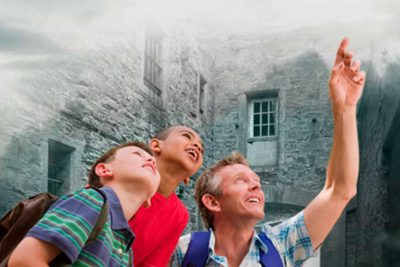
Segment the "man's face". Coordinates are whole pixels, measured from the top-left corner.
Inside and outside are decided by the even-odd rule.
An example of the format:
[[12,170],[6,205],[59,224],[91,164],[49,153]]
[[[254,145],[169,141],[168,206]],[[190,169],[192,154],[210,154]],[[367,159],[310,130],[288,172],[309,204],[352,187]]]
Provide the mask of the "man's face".
[[160,174],[157,168],[154,157],[145,151],[138,147],[132,146],[128,146],[117,150],[112,160],[107,165],[112,170],[113,178],[122,182],[134,184],[143,189],[143,192],[146,192],[149,197],[155,194],[160,182]]
[[173,128],[166,139],[160,142],[161,150],[160,156],[157,160],[161,159],[166,160],[172,163],[179,164],[181,168],[182,168],[189,172],[189,176],[195,174],[201,166],[203,161],[203,147],[201,139],[199,135],[195,131],[190,128],[182,126],[178,126]]
[[222,196],[217,199],[220,204],[221,213],[224,217],[238,220],[245,219],[245,220],[252,219],[258,221],[264,218],[264,192],[261,190],[260,179],[249,167],[241,164],[234,164],[222,168],[215,174],[221,177],[220,189],[222,190]]

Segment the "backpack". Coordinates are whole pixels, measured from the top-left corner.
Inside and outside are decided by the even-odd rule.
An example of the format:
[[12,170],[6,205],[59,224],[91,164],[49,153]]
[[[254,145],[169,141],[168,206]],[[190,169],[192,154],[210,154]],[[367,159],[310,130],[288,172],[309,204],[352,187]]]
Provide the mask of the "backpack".
[[[43,192],[29,198],[21,201],[4,216],[0,219],[0,267],[5,267],[8,265],[8,261],[11,254],[16,247],[22,240],[30,229],[35,225],[46,212],[54,202],[58,201],[58,197],[49,193]],[[94,187],[95,191],[96,190],[102,195],[105,200],[98,219],[95,224],[93,229],[86,243],[86,244],[96,239],[103,228],[107,220],[108,210],[108,205],[104,193]],[[51,262],[51,266],[59,266],[65,264],[63,257],[57,257]]]
[[[208,248],[209,246],[210,232],[192,232],[190,242],[181,267],[201,267],[205,266],[209,256]],[[269,252],[265,253],[259,249],[260,257],[260,262],[263,267],[282,267],[284,266],[280,257],[280,255],[270,239],[266,235],[262,232],[257,234],[265,245],[267,245],[268,251]]]

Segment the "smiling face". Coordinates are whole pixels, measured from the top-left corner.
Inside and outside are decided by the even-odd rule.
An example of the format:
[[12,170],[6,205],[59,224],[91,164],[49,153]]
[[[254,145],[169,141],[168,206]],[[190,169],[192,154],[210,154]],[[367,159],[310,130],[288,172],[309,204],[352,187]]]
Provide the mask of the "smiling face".
[[[195,131],[190,128],[182,126],[171,127],[167,136],[164,140],[158,140],[159,144],[160,150],[155,152],[157,155],[157,161],[162,160],[171,164],[177,166],[185,171],[190,176],[196,173],[201,166],[203,161],[203,147],[201,139],[199,135]],[[154,150],[153,145],[152,148]]]
[[232,218],[240,220],[246,220],[250,219],[256,222],[264,218],[264,192],[261,190],[260,179],[250,168],[242,164],[233,164],[222,168],[215,174],[221,178],[221,182],[219,186],[222,192],[221,196],[216,198],[220,207],[220,215],[223,217]]
[[132,184],[134,185],[144,192],[150,197],[154,195],[160,182],[160,174],[157,168],[154,157],[139,147],[133,146],[129,146],[118,149],[110,161],[105,163],[106,167],[111,171],[114,180],[120,183],[128,185]]

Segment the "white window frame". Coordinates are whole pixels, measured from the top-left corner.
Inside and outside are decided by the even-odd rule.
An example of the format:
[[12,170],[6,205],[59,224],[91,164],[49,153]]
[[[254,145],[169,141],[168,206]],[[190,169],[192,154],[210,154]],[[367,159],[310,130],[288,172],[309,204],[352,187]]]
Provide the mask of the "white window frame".
[[[262,138],[273,138],[277,137],[278,131],[278,98],[276,97],[269,97],[267,98],[257,98],[250,100],[249,111],[249,138],[253,138],[257,139]],[[254,104],[256,103],[260,103],[260,113],[259,111],[260,117],[259,125],[260,129],[260,135],[258,136],[254,136]],[[267,114],[268,118],[268,119],[267,123],[262,124],[262,114]],[[265,113],[263,109],[262,111],[262,103],[264,102],[268,102],[268,109]],[[270,123],[269,114],[273,113],[275,114],[275,119],[274,123]],[[268,131],[268,135],[262,135],[262,128],[263,126],[267,126]],[[269,134],[270,127],[271,125],[275,125],[275,133],[272,135]],[[271,102],[275,102],[275,110],[270,110],[269,106]]]

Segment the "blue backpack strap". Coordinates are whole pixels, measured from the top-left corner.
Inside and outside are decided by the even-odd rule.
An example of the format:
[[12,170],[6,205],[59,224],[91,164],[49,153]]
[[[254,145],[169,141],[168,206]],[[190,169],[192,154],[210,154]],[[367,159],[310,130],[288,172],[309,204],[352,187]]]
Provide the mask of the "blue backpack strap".
[[181,267],[204,267],[208,259],[209,254],[208,245],[209,247],[210,232],[192,232],[190,242]]
[[283,264],[279,253],[275,247],[272,242],[266,235],[263,231],[257,234],[262,241],[267,247],[268,249],[266,254],[262,249],[259,250],[260,256],[260,262],[263,267],[283,267]]
[[[209,253],[208,248],[209,244],[210,232],[192,232],[190,242],[181,267],[204,267],[208,259]],[[275,247],[272,242],[263,232],[262,232],[257,234],[262,241],[266,245],[268,249],[267,253],[263,253],[265,252],[260,249],[259,251],[260,255],[260,262],[263,267],[284,267],[279,253]]]

